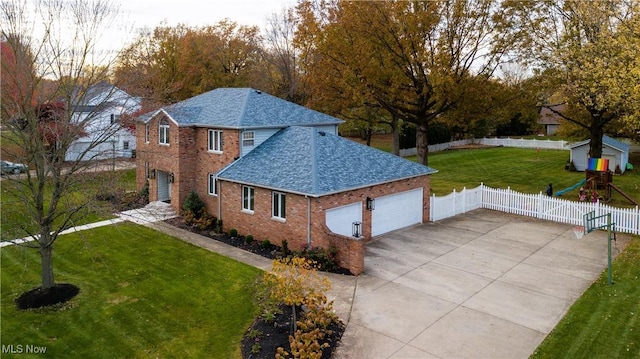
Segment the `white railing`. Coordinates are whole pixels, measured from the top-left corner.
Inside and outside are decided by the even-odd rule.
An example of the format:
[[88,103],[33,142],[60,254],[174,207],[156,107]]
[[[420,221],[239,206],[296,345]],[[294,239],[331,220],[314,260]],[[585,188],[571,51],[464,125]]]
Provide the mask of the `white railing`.
[[[594,210],[597,217],[608,213],[612,214],[612,221],[615,225],[615,231],[634,234],[640,234],[640,211],[638,207],[632,208],[619,208],[600,203],[582,202],[572,201],[555,197],[551,197],[541,194],[527,194],[514,191],[509,188],[505,189],[495,189],[482,184],[474,189],[463,189],[460,193],[454,190],[451,194],[441,197],[431,196],[430,220],[435,221],[447,218],[479,208],[489,209],[563,223],[575,225],[583,225],[583,215]],[[596,224],[599,226],[606,225],[604,217]]]

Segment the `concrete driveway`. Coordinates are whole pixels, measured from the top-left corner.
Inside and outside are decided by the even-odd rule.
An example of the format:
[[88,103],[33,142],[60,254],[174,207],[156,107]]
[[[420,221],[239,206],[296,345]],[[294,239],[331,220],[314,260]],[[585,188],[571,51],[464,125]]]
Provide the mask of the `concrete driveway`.
[[[336,352],[338,358],[527,358],[564,315],[572,304],[607,267],[606,232],[594,232],[577,240],[571,226],[486,210],[478,210],[434,223],[423,224],[376,238],[366,246],[365,273],[358,277],[333,277],[335,306],[339,316],[347,323],[347,329]],[[622,241],[619,235],[617,246],[622,247]]]

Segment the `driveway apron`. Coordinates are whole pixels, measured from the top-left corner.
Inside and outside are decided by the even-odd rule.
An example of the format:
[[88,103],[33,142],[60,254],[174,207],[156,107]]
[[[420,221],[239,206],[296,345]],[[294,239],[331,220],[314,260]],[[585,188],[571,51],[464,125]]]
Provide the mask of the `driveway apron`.
[[[476,210],[450,219],[420,225],[381,236],[366,245],[365,274],[355,278],[335,278],[337,312],[347,324],[347,329],[336,352],[336,358],[528,358],[571,306],[607,266],[607,246],[606,233],[594,232],[577,240],[571,226],[486,210]],[[624,244],[620,235],[613,253],[617,254]]]

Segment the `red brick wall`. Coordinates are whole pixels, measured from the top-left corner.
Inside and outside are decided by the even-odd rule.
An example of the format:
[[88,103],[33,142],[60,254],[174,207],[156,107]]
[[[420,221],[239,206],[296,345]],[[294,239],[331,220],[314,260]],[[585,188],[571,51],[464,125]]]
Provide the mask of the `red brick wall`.
[[[429,220],[429,176],[418,177],[317,198],[306,198],[300,195],[288,194],[286,200],[287,218],[285,224],[271,218],[271,190],[255,187],[255,205],[253,214],[241,212],[242,185],[225,181],[221,183],[223,229],[227,231],[234,228],[242,235],[252,234],[256,240],[269,239],[274,245],[281,245],[282,240],[287,240],[290,248],[296,251],[305,248],[308,243],[308,211],[310,207],[311,221],[311,247],[329,248],[332,244],[338,248],[338,261],[340,265],[351,270],[355,275],[364,271],[364,242],[371,239],[371,212],[364,208],[366,197],[378,197],[423,187],[423,223]],[[363,238],[357,239],[338,235],[331,232],[325,225],[325,210],[353,203],[359,201],[363,203]]]
[[[174,173],[177,179],[179,170],[177,158],[180,156],[180,139],[185,136],[184,131],[179,131],[177,125],[172,121],[168,119],[169,127],[169,145],[163,145],[159,144],[159,139],[158,122],[164,115],[158,115],[149,122],[149,142],[145,144],[145,126],[142,124],[137,127],[136,161],[137,163],[137,185],[139,190],[145,183],[145,162],[149,162],[149,168],[170,173]],[[158,192],[157,179],[149,179],[149,193],[150,201],[154,201],[158,199]],[[174,182],[172,186],[172,204],[179,194]]]
[[[208,129],[204,128],[186,127],[179,128],[171,120],[169,129],[170,142],[169,146],[158,144],[158,123],[160,116],[149,121],[149,143],[145,143],[145,127],[142,123],[137,128],[137,167],[136,178],[137,188],[141,189],[145,182],[145,162],[149,162],[149,168],[175,174],[171,190],[171,203],[173,208],[179,212],[188,193],[194,189],[205,203],[210,214],[218,217],[218,198],[208,194],[208,173],[216,173],[239,156],[239,131],[223,129],[223,150],[221,154],[208,151]],[[149,185],[150,201],[157,200],[157,179],[149,179]]]
[[255,192],[254,203],[254,212],[250,214],[242,211],[242,185],[225,181],[221,181],[222,210],[223,230],[237,229],[239,234],[244,235],[252,234],[256,240],[263,240],[268,239],[271,243],[280,246],[283,240],[287,240],[290,250],[300,250],[306,247],[307,239],[307,215],[308,211],[307,200],[303,195],[286,194],[286,221],[272,218],[272,191],[264,188],[254,187]]

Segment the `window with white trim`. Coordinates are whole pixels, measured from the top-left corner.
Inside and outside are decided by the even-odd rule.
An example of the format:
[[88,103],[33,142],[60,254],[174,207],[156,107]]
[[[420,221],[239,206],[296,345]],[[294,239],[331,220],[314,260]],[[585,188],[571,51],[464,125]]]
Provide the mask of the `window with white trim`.
[[159,144],[168,145],[169,145],[169,124],[167,120],[166,119],[162,119],[159,124]]
[[285,219],[286,217],[286,196],[284,193],[276,192],[272,192],[272,217],[276,218]]
[[213,196],[217,196],[217,182],[216,175],[212,173],[209,173],[208,178],[208,194]]
[[223,132],[218,130],[209,130],[208,133],[208,151],[221,153],[222,151],[223,153]]
[[123,150],[129,150],[129,141],[123,141]]
[[248,211],[253,212],[254,210],[254,187],[244,186],[242,188],[242,208],[244,211]]
[[247,146],[254,146],[255,140],[255,132],[253,131],[244,131],[242,137],[242,145],[246,147]]
[[145,124],[145,143],[149,143],[150,132],[150,128],[149,124]]

